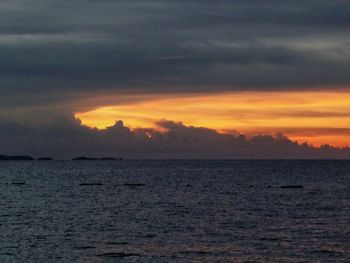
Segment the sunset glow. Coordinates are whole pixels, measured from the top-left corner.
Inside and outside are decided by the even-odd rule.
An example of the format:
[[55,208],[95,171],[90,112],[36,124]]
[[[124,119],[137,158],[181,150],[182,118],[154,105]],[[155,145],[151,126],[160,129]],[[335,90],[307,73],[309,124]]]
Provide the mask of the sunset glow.
[[183,124],[215,129],[221,132],[231,132],[236,131],[241,133],[256,134],[281,132],[290,138],[302,142],[308,142],[317,146],[326,143],[338,146],[350,145],[350,92],[307,92],[240,92],[205,94],[178,94],[150,96],[145,95],[142,99],[132,100],[128,103],[102,106],[88,111],[75,113],[75,117],[80,119],[83,125],[102,129],[113,125],[116,120],[123,120],[127,126],[134,128],[156,128],[156,122],[165,119],[185,123]]

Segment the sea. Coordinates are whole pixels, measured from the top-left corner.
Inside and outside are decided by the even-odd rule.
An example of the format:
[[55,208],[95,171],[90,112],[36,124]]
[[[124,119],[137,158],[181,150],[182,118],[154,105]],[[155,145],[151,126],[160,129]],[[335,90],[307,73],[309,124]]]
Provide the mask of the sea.
[[102,262],[350,262],[350,161],[312,160],[238,160],[234,161],[216,160],[158,160],[126,160],[122,161],[4,161],[0,163],[0,262],[38,263],[69,262],[97,263]]

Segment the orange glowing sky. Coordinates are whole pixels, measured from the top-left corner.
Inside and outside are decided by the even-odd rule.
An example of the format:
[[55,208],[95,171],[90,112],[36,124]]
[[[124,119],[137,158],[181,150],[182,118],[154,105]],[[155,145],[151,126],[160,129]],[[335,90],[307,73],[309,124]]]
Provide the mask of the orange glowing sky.
[[[83,125],[102,129],[113,125],[116,120],[123,120],[128,127],[135,128],[156,127],[155,122],[164,119],[175,121],[180,121],[187,125],[212,128],[224,132],[229,132],[233,130],[243,133],[251,134],[272,133],[281,132],[293,140],[300,142],[308,142],[316,146],[327,143],[337,146],[350,146],[350,92],[343,91],[335,92],[327,92],[315,91],[313,92],[238,92],[207,94],[182,94],[144,95],[135,100],[129,98],[125,102],[114,105],[101,106],[91,110],[75,113],[76,118],[80,119]],[[122,95],[118,97],[118,101],[123,101]]]

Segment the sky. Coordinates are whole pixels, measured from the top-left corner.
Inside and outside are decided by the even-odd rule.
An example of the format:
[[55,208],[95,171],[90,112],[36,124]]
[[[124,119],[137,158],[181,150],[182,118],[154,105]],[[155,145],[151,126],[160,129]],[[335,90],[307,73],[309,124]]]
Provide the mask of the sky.
[[[254,138],[270,138],[274,144],[284,140],[299,144],[295,153],[281,154],[287,158],[306,156],[298,147],[307,142],[312,150],[308,157],[321,157],[314,152],[326,143],[341,149],[350,145],[350,2],[346,0],[315,0],[303,1],[265,0],[223,0],[219,1],[177,0],[69,0],[54,1],[46,0],[2,0],[0,6],[0,134],[7,141],[0,142],[0,153],[19,153],[46,154],[65,158],[64,148],[57,146],[57,139],[77,146],[76,155],[87,151],[92,155],[118,153],[137,158],[148,157],[146,149],[154,151],[154,158],[208,157],[215,158],[259,157],[260,147],[242,145],[232,152],[216,147],[211,156],[199,153],[206,142],[203,130],[223,139],[229,137],[232,143],[244,134],[246,143],[254,143]],[[153,148],[146,147],[151,141],[161,137],[170,145],[179,139],[170,138],[176,134],[182,138],[181,142],[193,140],[188,130],[201,136],[194,151],[171,148],[171,154],[164,153],[168,146],[152,142]],[[111,141],[109,133],[115,133],[112,138],[120,136],[122,130],[134,138],[127,143],[123,140],[107,150],[105,141]],[[81,147],[78,134],[90,141],[90,148]],[[328,158],[336,155],[327,151]],[[184,149],[189,148],[188,143],[182,144]],[[139,145],[135,149],[129,145]]]

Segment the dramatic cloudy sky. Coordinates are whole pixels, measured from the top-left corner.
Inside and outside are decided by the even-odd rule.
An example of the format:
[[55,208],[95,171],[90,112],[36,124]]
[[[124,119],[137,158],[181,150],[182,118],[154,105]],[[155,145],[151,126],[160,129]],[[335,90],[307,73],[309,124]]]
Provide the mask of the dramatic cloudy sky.
[[[101,129],[111,126],[118,120],[123,120],[125,125],[131,128],[130,132],[148,128],[158,132],[166,131],[161,123],[173,121],[182,127],[205,127],[221,133],[244,133],[248,135],[283,133],[294,141],[309,142],[317,146],[327,143],[337,146],[350,146],[350,2],[346,0],[312,0],[304,1],[264,0],[185,0],[63,0],[59,1],[41,0],[1,0],[0,6],[0,127],[2,134],[12,125],[27,135],[33,128],[39,133],[47,133],[47,126],[63,129],[70,123],[70,129],[93,127]],[[19,145],[18,137],[8,136],[14,150]],[[32,147],[41,147],[39,142]]]

